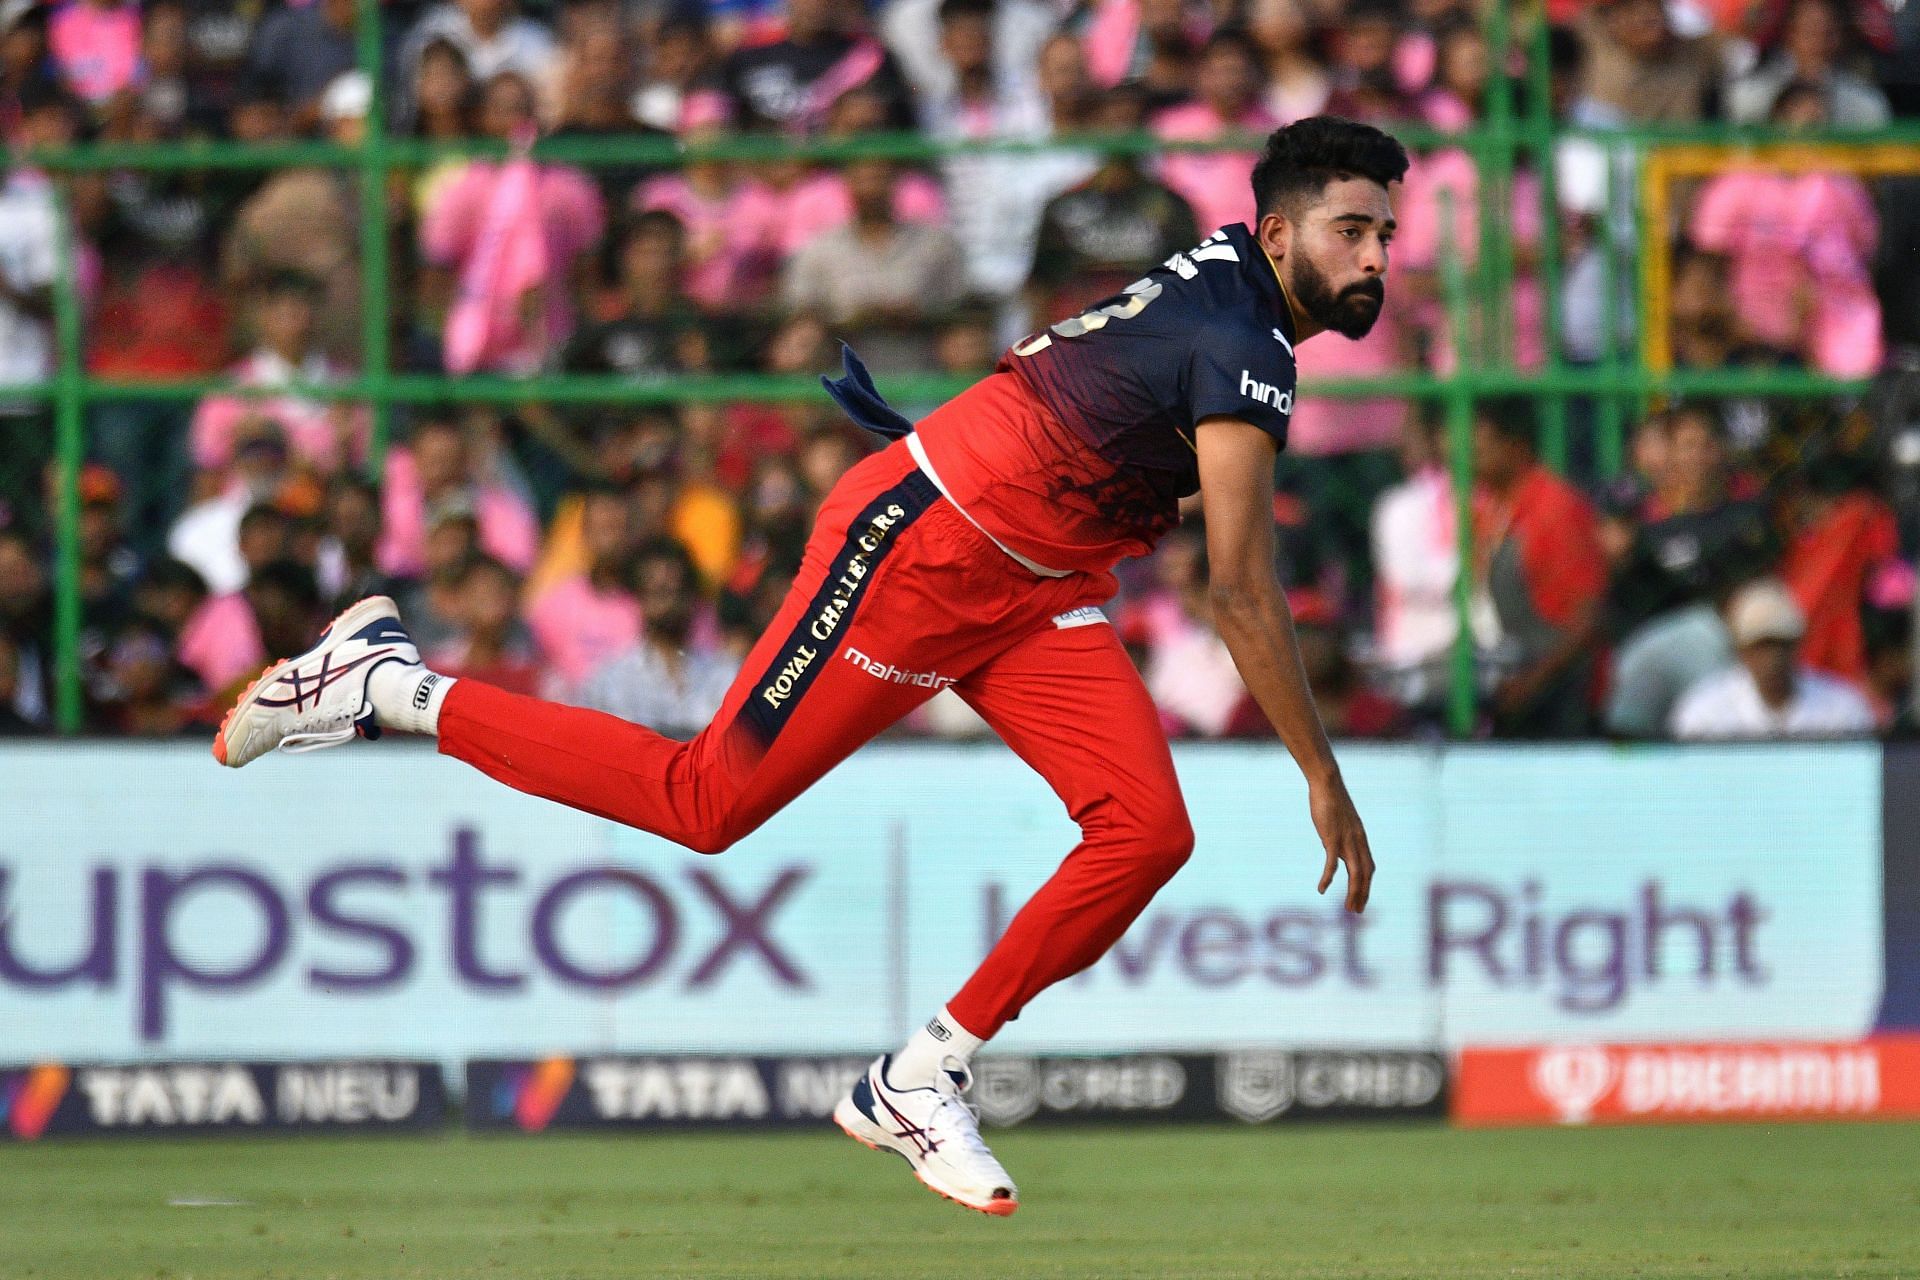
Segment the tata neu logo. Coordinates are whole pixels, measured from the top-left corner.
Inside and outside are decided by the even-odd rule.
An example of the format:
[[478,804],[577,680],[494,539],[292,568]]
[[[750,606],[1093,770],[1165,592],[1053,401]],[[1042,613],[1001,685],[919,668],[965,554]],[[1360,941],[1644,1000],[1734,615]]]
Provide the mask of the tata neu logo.
[[576,1074],[574,1061],[569,1058],[550,1058],[527,1066],[511,1069],[502,1076],[496,1088],[493,1100],[495,1114],[503,1118],[511,1117],[517,1127],[528,1132],[541,1132],[549,1126],[572,1085]]
[[1469,1048],[1461,1051],[1454,1093],[1454,1118],[1466,1124],[1685,1122],[1719,1120],[1920,1117],[1920,1036],[1881,1036],[1855,1042],[1774,1042],[1564,1046],[1521,1048]]
[[24,1071],[0,1073],[0,1123],[13,1138],[26,1141],[37,1139],[45,1132],[69,1087],[71,1073],[64,1066],[47,1064],[33,1067]]

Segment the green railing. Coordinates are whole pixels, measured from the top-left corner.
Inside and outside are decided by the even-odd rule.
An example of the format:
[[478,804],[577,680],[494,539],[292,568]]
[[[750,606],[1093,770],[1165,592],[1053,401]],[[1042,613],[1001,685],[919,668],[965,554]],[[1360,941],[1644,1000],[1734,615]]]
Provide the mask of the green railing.
[[[1778,142],[1768,130],[1708,126],[1656,127],[1604,132],[1556,127],[1550,112],[1546,26],[1528,17],[1528,75],[1518,87],[1502,75],[1491,78],[1480,128],[1458,135],[1408,125],[1394,131],[1411,149],[1460,148],[1474,158],[1480,177],[1479,253],[1470,269],[1453,256],[1453,236],[1443,235],[1442,287],[1460,367],[1448,378],[1415,371],[1378,378],[1306,381],[1303,393],[1323,397],[1397,397],[1438,404],[1444,414],[1459,511],[1462,565],[1472,564],[1469,510],[1473,403],[1484,396],[1524,392],[1542,397],[1541,455],[1558,468],[1568,459],[1567,408],[1573,397],[1592,399],[1599,410],[1598,455],[1603,472],[1619,468],[1626,414],[1658,396],[1827,396],[1857,394],[1865,384],[1782,370],[1655,371],[1620,337],[1615,284],[1635,250],[1618,238],[1616,210],[1634,208],[1635,193],[1610,190],[1601,243],[1607,265],[1602,360],[1576,368],[1565,359],[1559,328],[1561,287],[1553,157],[1557,142],[1578,137],[1636,158],[1651,146]],[[82,725],[82,698],[78,479],[86,448],[85,411],[89,405],[125,400],[190,401],[210,394],[303,396],[368,402],[373,414],[371,466],[381,466],[395,405],[457,402],[599,404],[797,401],[819,395],[814,378],[748,374],[639,381],[606,376],[440,377],[396,373],[391,369],[386,176],[454,156],[504,156],[504,144],[483,140],[441,145],[387,136],[378,0],[357,0],[358,62],[374,84],[364,143],[352,148],[318,141],[259,145],[209,141],[148,145],[91,144],[32,154],[27,162],[56,173],[114,170],[263,170],[309,165],[353,170],[359,174],[363,374],[332,384],[248,389],[217,379],[138,381],[91,378],[84,372],[81,309],[75,286],[71,222],[57,185],[60,270],[54,289],[57,366],[50,382],[0,387],[5,401],[52,403],[56,444],[55,717],[59,730],[72,734]],[[1041,142],[934,143],[914,133],[803,140],[741,135],[690,145],[654,138],[544,138],[532,151],[539,158],[585,166],[805,157],[828,161],[875,155],[925,162],[956,154],[1074,149],[1111,154],[1244,149],[1254,138],[1175,144],[1144,135],[1086,135]],[[1512,367],[1514,241],[1504,218],[1517,165],[1529,157],[1539,177],[1547,332],[1547,366],[1536,374]],[[1475,714],[1472,642],[1462,625],[1448,715],[1454,733],[1471,733]],[[1870,133],[1796,133],[1798,144],[1920,147],[1920,124],[1905,124]],[[965,378],[905,377],[889,381],[888,393],[915,402],[946,399],[968,385]],[[1514,33],[1508,4],[1493,5],[1488,25],[1493,67],[1508,66]],[[1458,597],[1464,625],[1469,583],[1463,572]]]

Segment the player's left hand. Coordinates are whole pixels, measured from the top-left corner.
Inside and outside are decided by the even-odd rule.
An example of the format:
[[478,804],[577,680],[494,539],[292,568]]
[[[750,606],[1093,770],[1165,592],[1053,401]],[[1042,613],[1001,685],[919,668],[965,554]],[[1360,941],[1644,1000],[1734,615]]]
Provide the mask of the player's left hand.
[[1345,904],[1349,912],[1362,913],[1368,900],[1374,865],[1364,827],[1343,781],[1336,775],[1328,781],[1310,786],[1310,812],[1326,851],[1326,859],[1317,890],[1324,895],[1333,881],[1337,865],[1345,865],[1349,884]]

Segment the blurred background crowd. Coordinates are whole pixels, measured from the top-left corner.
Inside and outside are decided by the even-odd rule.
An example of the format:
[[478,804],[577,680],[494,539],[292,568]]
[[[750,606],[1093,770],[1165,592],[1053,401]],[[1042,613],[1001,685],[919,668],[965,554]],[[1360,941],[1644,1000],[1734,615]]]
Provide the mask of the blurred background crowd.
[[[884,375],[984,373],[1010,340],[1082,309],[1223,223],[1251,220],[1247,152],[1104,153],[1087,136],[1144,131],[1168,143],[1246,137],[1321,111],[1431,131],[1403,188],[1386,313],[1364,342],[1325,337],[1300,352],[1304,379],[1456,368],[1441,266],[1481,252],[1476,163],[1444,138],[1480,125],[1490,78],[1525,78],[1524,59],[1495,65],[1482,6],[1466,0],[800,0],[461,1],[381,5],[384,128],[395,138],[505,141],[505,159],[451,159],[393,173],[385,197],[395,372],[616,375],[654,386],[686,374],[825,372],[844,338]],[[791,579],[816,504],[872,442],[817,397],[804,403],[401,408],[378,484],[368,481],[369,413],[297,393],[362,369],[360,193],[352,170],[40,171],[25,153],[72,142],[362,140],[375,92],[357,66],[353,0],[0,1],[0,120],[13,156],[0,195],[0,385],[52,376],[57,182],[72,211],[86,370],[119,379],[225,376],[284,394],[90,405],[79,555],[87,728],[116,735],[200,734],[267,660],[302,649],[335,608],[375,590],[396,595],[431,665],[687,733],[704,723]],[[1785,368],[1876,381],[1864,397],[1660,403],[1635,416],[1623,469],[1602,464],[1592,404],[1571,403],[1568,467],[1541,465],[1538,398],[1482,402],[1476,411],[1471,533],[1462,543],[1437,413],[1410,399],[1300,400],[1276,512],[1309,678],[1336,735],[1397,738],[1439,731],[1461,617],[1471,626],[1481,731],[1506,736],[1743,737],[1898,733],[1910,726],[1915,552],[1919,552],[1920,180],[1737,165],[1678,187],[1665,340],[1677,368]],[[1920,6],[1852,0],[1549,0],[1549,77],[1557,120],[1590,130],[1709,121],[1796,131],[1871,130],[1920,112]],[[1541,369],[1550,327],[1574,367],[1643,342],[1630,276],[1635,197],[1618,152],[1586,135],[1557,146],[1552,237],[1534,172],[1522,164],[1501,219],[1515,244],[1511,359]],[[52,701],[52,424],[43,401],[0,402],[0,734],[48,731]],[[1190,520],[1153,559],[1130,567],[1111,609],[1175,735],[1266,734],[1209,622],[1202,537]],[[574,166],[529,156],[533,137],[813,138],[908,130],[936,140],[1026,140],[1025,150],[827,164],[800,159]],[[966,708],[943,698],[906,731],[976,733]],[[1564,286],[1551,316],[1541,278],[1551,245]]]

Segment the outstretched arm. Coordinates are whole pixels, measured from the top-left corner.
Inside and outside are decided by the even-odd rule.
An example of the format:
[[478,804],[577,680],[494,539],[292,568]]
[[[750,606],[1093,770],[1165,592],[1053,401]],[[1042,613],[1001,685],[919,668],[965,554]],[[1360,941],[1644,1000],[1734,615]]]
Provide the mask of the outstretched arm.
[[1364,828],[1347,791],[1311,695],[1298,654],[1291,614],[1276,574],[1273,523],[1275,440],[1249,422],[1229,417],[1211,417],[1198,424],[1196,439],[1215,623],[1250,693],[1273,725],[1308,781],[1311,816],[1327,852],[1319,889],[1324,893],[1334,878],[1336,864],[1344,864],[1348,875],[1347,908],[1358,913],[1366,906],[1374,867]]

